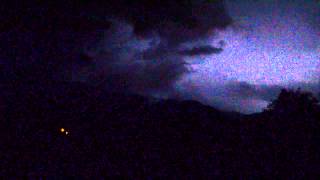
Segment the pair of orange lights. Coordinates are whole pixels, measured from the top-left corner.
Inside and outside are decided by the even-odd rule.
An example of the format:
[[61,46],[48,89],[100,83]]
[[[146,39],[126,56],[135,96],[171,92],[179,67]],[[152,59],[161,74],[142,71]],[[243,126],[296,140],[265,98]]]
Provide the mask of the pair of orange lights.
[[69,133],[69,131],[68,131],[64,128],[60,128],[60,132],[66,135],[70,134]]

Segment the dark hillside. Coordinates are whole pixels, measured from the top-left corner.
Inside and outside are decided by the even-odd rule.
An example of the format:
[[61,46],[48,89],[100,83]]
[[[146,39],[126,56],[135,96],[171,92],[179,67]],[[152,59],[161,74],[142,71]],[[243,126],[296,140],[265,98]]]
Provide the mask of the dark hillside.
[[[246,116],[221,112],[211,107],[203,105],[195,101],[184,101],[170,100],[150,101],[143,96],[117,93],[111,93],[81,84],[57,82],[49,85],[30,84],[19,87],[2,86],[2,114],[3,118],[1,122],[1,168],[0,175],[8,177],[37,177],[41,176],[50,177],[96,177],[100,176],[138,178],[156,177],[169,178],[176,177],[185,178],[228,177],[269,177],[273,176],[294,177],[306,177],[310,175],[318,175],[319,165],[319,123],[315,116],[291,116],[270,111],[250,116]],[[65,132],[60,132],[63,127]]]

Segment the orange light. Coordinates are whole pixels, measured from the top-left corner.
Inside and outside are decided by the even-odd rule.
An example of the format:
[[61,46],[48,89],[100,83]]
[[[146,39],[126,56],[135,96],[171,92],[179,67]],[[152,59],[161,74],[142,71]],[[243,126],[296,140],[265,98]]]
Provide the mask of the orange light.
[[61,127],[60,132],[64,133],[62,132],[65,132],[65,130],[66,129],[62,128]]

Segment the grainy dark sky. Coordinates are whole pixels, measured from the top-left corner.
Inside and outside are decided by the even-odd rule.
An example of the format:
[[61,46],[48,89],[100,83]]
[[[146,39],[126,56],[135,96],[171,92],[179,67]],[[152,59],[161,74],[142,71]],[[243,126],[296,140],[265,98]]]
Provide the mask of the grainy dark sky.
[[20,82],[61,80],[82,81],[90,84],[105,86],[111,90],[126,91],[164,97],[190,98],[229,111],[233,110],[247,113],[261,111],[277,94],[282,86],[300,87],[314,91],[318,91],[320,43],[320,3],[315,0],[304,1],[300,0],[228,0],[224,1],[190,0],[183,1],[161,0],[145,1],[110,0],[102,2],[79,3],[70,1],[39,2],[35,3],[10,1],[3,4],[0,16],[1,21],[0,32],[0,64],[3,68],[1,80]]
[[[202,98],[202,101],[223,108],[228,108],[247,113],[261,110],[272,99],[279,90],[279,86],[290,87],[296,87],[301,86],[302,88],[318,92],[317,84],[319,80],[320,64],[320,5],[318,1],[286,0],[272,0],[268,1],[258,0],[230,0],[226,2],[228,14],[233,18],[233,24],[226,29],[221,31],[217,31],[216,35],[211,38],[212,45],[222,40],[225,42],[224,50],[218,54],[190,58],[189,62],[195,61],[199,62],[191,67],[197,72],[185,76],[185,80],[180,87],[185,91],[191,90],[189,95],[198,98]],[[247,91],[241,87],[246,83],[252,92]],[[267,87],[274,90],[264,91],[260,92],[260,89]],[[241,96],[242,93],[251,93],[252,96]],[[228,88],[231,84],[233,88]]]

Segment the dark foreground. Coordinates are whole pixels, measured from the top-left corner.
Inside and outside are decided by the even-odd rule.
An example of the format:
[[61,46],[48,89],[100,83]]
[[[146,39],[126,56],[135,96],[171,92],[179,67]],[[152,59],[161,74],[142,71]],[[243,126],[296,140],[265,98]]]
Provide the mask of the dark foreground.
[[[263,177],[308,178],[320,176],[320,127],[318,114],[301,115],[293,113],[280,114],[272,112],[263,113],[250,116],[246,116],[235,113],[224,113],[209,107],[193,101],[151,101],[141,96],[110,93],[105,92],[78,84],[63,83],[47,85],[32,84],[19,87],[3,86],[1,93],[0,176],[14,178],[30,177],[34,178],[39,177],[56,178],[67,177],[84,178],[107,177],[124,177],[132,179],[162,178],[177,179],[205,179],[215,177],[221,178],[232,177],[252,178]],[[66,130],[61,133],[61,127]]]

